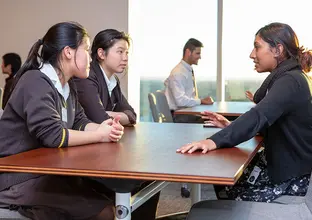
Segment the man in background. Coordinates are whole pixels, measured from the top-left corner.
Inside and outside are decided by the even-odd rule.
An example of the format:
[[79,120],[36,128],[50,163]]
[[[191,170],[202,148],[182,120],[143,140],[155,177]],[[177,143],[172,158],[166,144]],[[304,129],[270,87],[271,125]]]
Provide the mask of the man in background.
[[[201,48],[204,46],[201,42],[191,37],[186,43],[183,49],[183,58],[171,72],[168,78],[164,81],[165,87],[165,93],[170,109],[172,113],[176,110],[180,108],[191,107],[202,104],[208,105],[213,104],[213,100],[209,95],[201,100],[198,96],[197,86],[196,84],[195,77],[192,65],[197,65],[200,58],[201,60]],[[175,122],[198,123],[201,117],[194,116],[178,115],[173,117]]]

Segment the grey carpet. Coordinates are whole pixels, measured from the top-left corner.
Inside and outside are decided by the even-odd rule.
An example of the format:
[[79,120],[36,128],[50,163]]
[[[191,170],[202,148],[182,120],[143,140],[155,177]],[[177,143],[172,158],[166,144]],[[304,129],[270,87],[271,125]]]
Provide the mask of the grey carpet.
[[[171,183],[165,188],[161,191],[159,206],[158,208],[157,215],[159,217],[176,213],[189,211],[191,207],[191,199],[189,198],[182,198],[180,194],[181,183]],[[216,199],[215,193],[212,185],[204,184],[202,184],[201,194],[202,196],[202,200],[209,200]],[[185,219],[185,215],[180,215],[180,216],[161,218],[161,220],[180,220]],[[191,186],[191,184],[188,185]]]

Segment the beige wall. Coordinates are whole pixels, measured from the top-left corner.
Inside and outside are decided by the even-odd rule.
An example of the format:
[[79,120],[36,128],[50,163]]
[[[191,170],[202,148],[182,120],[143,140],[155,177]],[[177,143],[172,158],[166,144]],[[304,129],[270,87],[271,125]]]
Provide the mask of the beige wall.
[[[38,39],[43,37],[49,27],[58,22],[63,21],[77,21],[87,28],[92,40],[96,33],[107,28],[113,28],[128,32],[128,0],[52,0],[0,0],[0,56],[8,52],[15,52],[21,55],[24,62],[30,48]],[[127,74],[121,79],[122,89],[127,97]],[[0,87],[4,86],[4,77],[1,73],[0,78]]]

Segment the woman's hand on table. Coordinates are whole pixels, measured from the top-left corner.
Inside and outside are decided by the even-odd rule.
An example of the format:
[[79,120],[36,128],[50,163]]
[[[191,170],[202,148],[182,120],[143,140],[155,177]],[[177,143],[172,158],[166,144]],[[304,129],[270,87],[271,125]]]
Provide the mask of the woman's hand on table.
[[198,150],[201,150],[203,154],[207,153],[208,152],[216,149],[217,148],[215,143],[212,140],[208,139],[207,140],[203,140],[186,144],[187,145],[184,145],[178,149],[177,150],[178,153],[183,153],[181,154],[188,153],[190,154]]

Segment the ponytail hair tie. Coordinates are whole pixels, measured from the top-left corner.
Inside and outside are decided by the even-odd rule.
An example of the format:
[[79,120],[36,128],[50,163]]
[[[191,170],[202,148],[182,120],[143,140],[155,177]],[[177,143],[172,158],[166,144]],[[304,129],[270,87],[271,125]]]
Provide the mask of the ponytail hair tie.
[[43,40],[41,39],[38,40],[39,45],[42,45],[43,44]]

